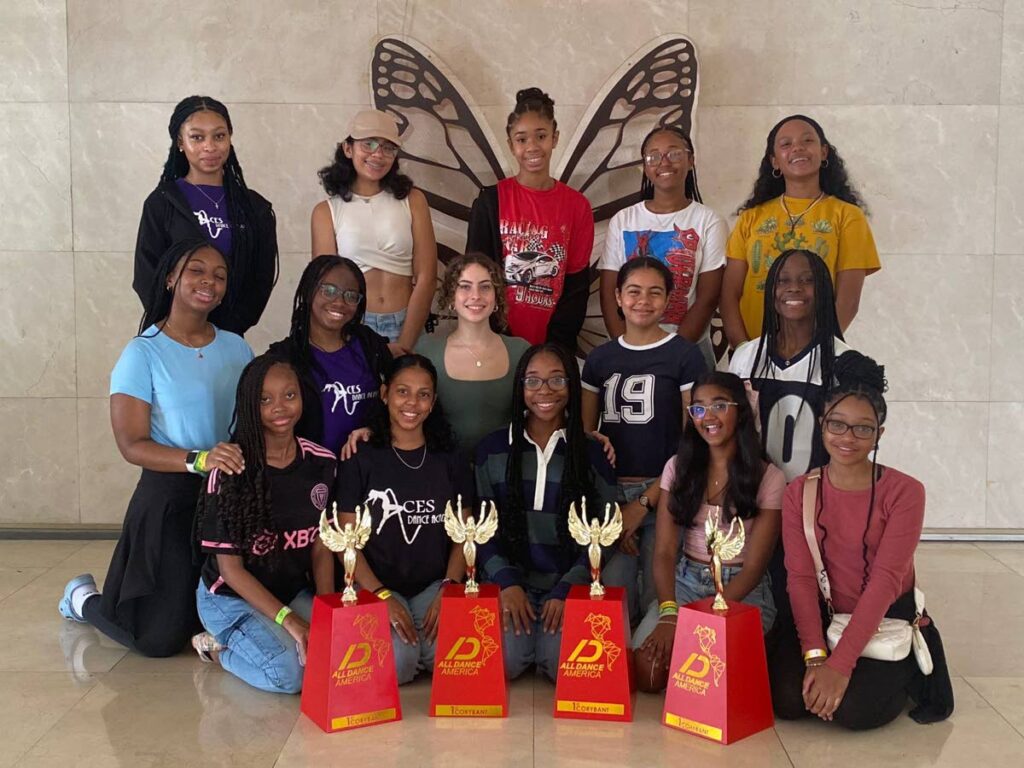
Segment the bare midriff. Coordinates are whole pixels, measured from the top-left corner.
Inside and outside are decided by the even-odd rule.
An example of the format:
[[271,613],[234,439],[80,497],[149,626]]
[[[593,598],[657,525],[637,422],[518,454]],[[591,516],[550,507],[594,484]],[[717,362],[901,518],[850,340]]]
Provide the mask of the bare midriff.
[[367,311],[374,313],[390,313],[397,312],[408,307],[413,288],[413,277],[394,274],[377,269],[371,269],[365,273],[367,288]]

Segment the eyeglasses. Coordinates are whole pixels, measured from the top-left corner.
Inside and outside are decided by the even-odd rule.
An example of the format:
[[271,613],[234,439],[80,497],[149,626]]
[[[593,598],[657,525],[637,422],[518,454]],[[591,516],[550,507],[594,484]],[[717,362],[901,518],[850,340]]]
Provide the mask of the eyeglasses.
[[353,306],[358,306],[363,299],[364,295],[358,291],[350,290],[345,290],[331,283],[321,283],[318,288],[321,295],[329,301],[340,298],[346,303]]
[[546,383],[551,391],[561,391],[567,387],[569,379],[563,376],[555,376],[545,379],[534,376],[528,376],[522,380],[526,389],[533,390],[538,390]]
[[687,410],[692,418],[697,419],[703,419],[710,413],[719,416],[725,413],[730,406],[737,406],[736,402],[719,401],[706,406],[697,404],[687,406]]
[[663,158],[668,160],[671,163],[678,163],[685,159],[690,153],[689,150],[681,149],[673,149],[664,154],[658,150],[654,150],[644,156],[643,158],[646,165],[654,167],[658,166],[661,162]]
[[358,142],[361,148],[369,154],[373,154],[380,150],[385,157],[394,158],[397,154],[399,149],[396,145],[389,142],[382,141],[375,139],[365,139]]
[[842,435],[852,430],[853,435],[859,439],[868,439],[873,438],[877,430],[874,425],[860,424],[852,425],[836,419],[825,419],[825,428],[831,434],[838,435]]

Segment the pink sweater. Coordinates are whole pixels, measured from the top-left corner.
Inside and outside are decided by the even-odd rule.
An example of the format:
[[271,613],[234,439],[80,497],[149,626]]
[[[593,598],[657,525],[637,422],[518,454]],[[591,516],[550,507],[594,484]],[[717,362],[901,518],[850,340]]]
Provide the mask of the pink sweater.
[[[832,486],[825,471],[820,484],[822,503],[816,532],[825,568],[830,580],[834,610],[839,613],[852,613],[852,618],[841,640],[826,663],[847,677],[851,674],[863,649],[891,605],[914,585],[913,556],[922,531],[925,506],[924,486],[912,477],[887,467],[876,484],[875,504],[867,534],[867,579],[864,585],[864,534],[867,524],[870,491],[843,491]],[[820,617],[820,594],[816,581],[813,563],[804,535],[802,518],[803,490],[806,477],[793,479],[784,497],[782,531],[788,580],[788,591],[803,652],[813,648],[826,648]]]

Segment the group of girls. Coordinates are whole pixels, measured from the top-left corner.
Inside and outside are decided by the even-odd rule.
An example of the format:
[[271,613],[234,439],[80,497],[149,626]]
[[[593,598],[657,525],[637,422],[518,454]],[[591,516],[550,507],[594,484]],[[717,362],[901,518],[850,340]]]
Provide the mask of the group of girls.
[[[797,114],[771,130],[758,179],[730,237],[723,220],[700,202],[692,141],[678,126],[657,127],[642,141],[642,200],[612,218],[601,264],[601,308],[611,339],[579,365],[573,353],[586,306],[593,221],[585,197],[549,176],[551,155],[559,137],[551,99],[536,88],[519,92],[506,132],[520,172],[482,191],[471,212],[468,253],[448,263],[436,302],[455,322],[448,336],[420,336],[435,296],[436,248],[425,197],[397,168],[402,136],[390,115],[359,112],[320,178],[329,197],[312,211],[313,256],[296,289],[289,334],[257,358],[240,335],[258,320],[277,274],[273,210],[247,187],[231,143],[231,123],[225,106],[209,98],[186,98],[172,115],[170,152],[160,185],[145,203],[134,278],[146,315],[111,375],[111,421],[121,454],[143,469],[102,592],[88,573],[68,583],[58,609],[145,655],[171,656],[190,642],[199,654],[265,691],[295,692],[301,687],[312,595],[337,591],[340,568],[315,534],[320,515],[336,501],[344,523],[364,504],[373,511],[373,535],[357,559],[356,580],[388,604],[399,682],[432,668],[442,588],[464,578],[465,560],[443,531],[443,507],[460,495],[465,506],[493,500],[499,512],[498,535],[479,550],[481,576],[501,588],[506,672],[514,678],[534,665],[551,679],[556,675],[564,603],[570,587],[590,580],[585,555],[568,534],[568,507],[584,499],[593,511],[618,502],[625,518],[622,538],[606,554],[605,583],[626,587],[640,688],[655,691],[665,687],[679,606],[715,592],[703,530],[709,514],[746,524],[746,547],[725,565],[726,598],[758,606],[770,654],[773,697],[780,717],[814,715],[860,729],[888,723],[912,696],[921,722],[949,716],[952,694],[934,625],[928,629],[937,671],[926,681],[909,660],[884,663],[858,657],[883,615],[906,616],[914,580],[913,553],[923,525],[924,493],[919,482],[876,462],[886,411],[882,368],[844,345],[843,332],[855,316],[864,277],[879,267],[871,234],[840,157],[815,121]],[[824,615],[802,527],[804,473],[823,465],[815,528],[839,609],[853,613],[850,629],[830,655],[823,642]],[[734,350],[728,372],[716,371],[707,329],[717,306]]]

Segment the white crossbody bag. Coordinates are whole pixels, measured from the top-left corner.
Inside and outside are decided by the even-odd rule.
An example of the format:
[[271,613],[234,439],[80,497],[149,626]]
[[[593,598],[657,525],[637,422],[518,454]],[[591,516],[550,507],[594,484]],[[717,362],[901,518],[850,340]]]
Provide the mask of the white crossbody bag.
[[[931,655],[920,629],[919,624],[924,614],[924,593],[915,585],[914,590],[916,617],[913,622],[895,618],[883,618],[880,625],[861,652],[861,657],[885,661],[902,661],[913,651],[921,672],[926,675],[932,674],[933,666]],[[819,588],[826,603],[830,619],[827,631],[828,650],[835,650],[851,618],[851,613],[834,613],[831,595],[830,582],[823,563],[815,531],[815,509],[821,474],[821,469],[816,469],[807,476],[803,491],[803,529],[814,565]]]

